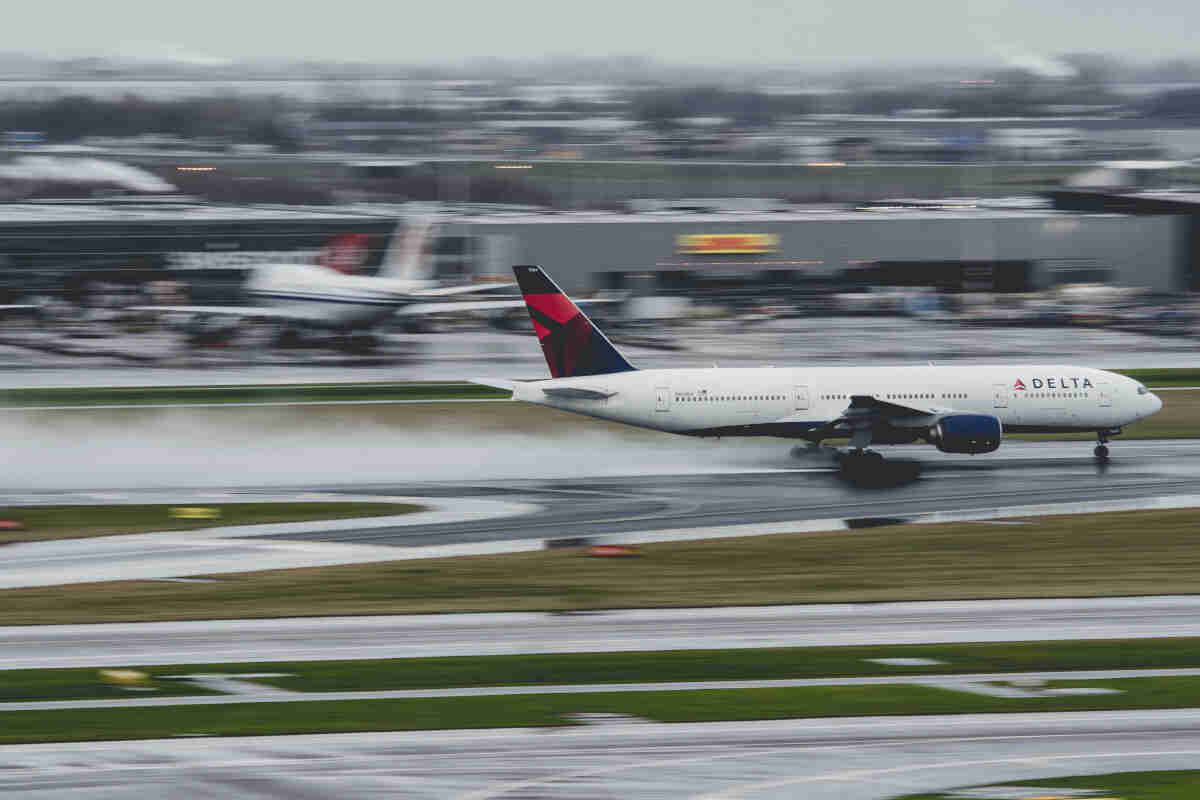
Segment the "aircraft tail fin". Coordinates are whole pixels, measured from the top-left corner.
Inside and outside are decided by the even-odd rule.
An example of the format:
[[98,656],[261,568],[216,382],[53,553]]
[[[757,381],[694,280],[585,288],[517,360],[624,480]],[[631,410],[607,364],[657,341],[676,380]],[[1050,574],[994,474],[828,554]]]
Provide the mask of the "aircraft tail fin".
[[428,215],[421,215],[409,218],[407,222],[398,226],[390,241],[379,271],[380,276],[399,280],[416,281],[431,280],[433,276],[431,257],[428,253],[436,226],[434,218]]
[[609,374],[630,371],[635,369],[601,332],[539,266],[521,265],[512,267],[515,274],[552,376],[556,378]]

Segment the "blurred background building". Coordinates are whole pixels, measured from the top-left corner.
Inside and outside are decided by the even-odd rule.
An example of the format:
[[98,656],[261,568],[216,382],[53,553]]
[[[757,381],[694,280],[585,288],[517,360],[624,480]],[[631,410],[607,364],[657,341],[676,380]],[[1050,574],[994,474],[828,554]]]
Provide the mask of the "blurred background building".
[[165,290],[194,304],[243,302],[248,272],[263,263],[326,264],[332,248],[358,252],[350,271],[375,274],[394,233],[405,229],[408,203],[433,204],[439,222],[427,277],[444,283],[503,282],[513,262],[548,265],[570,291],[626,299],[625,313],[670,322],[696,303],[717,314],[769,308],[771,315],[893,313],[1034,324],[1161,319],[1164,307],[1183,315],[1200,278],[1200,61],[1134,65],[1106,56],[1070,56],[1043,66],[897,70],[693,70],[609,61],[410,68],[308,64],[186,65],[108,59],[0,61],[0,271],[0,302],[21,303],[136,304]]

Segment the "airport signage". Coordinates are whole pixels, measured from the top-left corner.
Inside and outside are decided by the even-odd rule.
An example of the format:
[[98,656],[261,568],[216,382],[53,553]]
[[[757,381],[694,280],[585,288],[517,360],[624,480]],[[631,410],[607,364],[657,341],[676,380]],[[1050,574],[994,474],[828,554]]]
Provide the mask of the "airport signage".
[[777,252],[779,245],[779,238],[776,234],[742,233],[730,234],[680,234],[676,239],[677,252],[681,254],[756,254]]

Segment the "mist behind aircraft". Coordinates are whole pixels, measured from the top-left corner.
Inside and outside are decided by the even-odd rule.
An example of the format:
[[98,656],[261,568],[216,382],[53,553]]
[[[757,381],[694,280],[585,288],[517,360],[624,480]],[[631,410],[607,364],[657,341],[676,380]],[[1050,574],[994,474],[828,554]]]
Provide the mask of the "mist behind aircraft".
[[6,457],[0,469],[0,490],[251,487],[397,483],[423,481],[553,479],[611,475],[701,473],[750,468],[795,467],[774,447],[757,442],[725,443],[683,440],[637,431],[616,437],[601,423],[550,422],[543,430],[506,430],[456,413],[438,420],[437,406],[403,424],[385,424],[365,406],[353,406],[339,415],[306,414],[303,409],[270,409],[273,422],[265,421],[266,414],[224,410],[165,409],[152,412],[74,412],[0,416],[0,435],[6,443]]

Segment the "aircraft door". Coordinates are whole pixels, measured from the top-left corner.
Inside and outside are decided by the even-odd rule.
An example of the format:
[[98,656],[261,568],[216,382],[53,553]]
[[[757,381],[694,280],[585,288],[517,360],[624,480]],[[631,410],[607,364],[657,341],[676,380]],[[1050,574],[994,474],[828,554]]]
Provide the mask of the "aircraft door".
[[667,412],[670,410],[671,396],[671,389],[667,386],[660,386],[655,388],[656,400],[656,412]]
[[993,385],[994,408],[1008,408],[1009,388],[1007,383],[998,383]]
[[794,387],[794,406],[795,410],[808,410],[810,406],[809,390],[807,385],[799,385]]
[[1111,407],[1113,403],[1111,386],[1107,383],[1099,383],[1097,386],[1097,390],[1100,407]]

